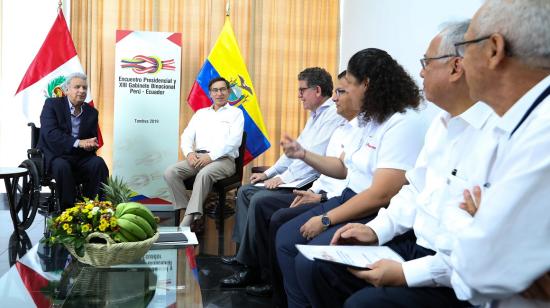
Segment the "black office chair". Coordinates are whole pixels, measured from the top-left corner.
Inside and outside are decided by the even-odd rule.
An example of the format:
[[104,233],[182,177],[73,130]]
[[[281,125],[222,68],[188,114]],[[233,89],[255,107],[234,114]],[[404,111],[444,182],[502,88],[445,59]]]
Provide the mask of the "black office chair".
[[[236,173],[229,177],[217,181],[213,186],[212,192],[218,193],[218,203],[213,209],[209,210],[204,209],[206,215],[216,220],[216,226],[218,230],[218,253],[223,256],[224,243],[223,245],[224,220],[234,214],[234,210],[226,206],[226,193],[234,189],[238,189],[242,184],[244,161],[244,157],[246,145],[246,132],[243,132],[242,141],[239,150],[239,157],[235,159]],[[188,190],[192,190],[193,184],[195,180],[195,176],[185,180],[184,181],[185,186]]]

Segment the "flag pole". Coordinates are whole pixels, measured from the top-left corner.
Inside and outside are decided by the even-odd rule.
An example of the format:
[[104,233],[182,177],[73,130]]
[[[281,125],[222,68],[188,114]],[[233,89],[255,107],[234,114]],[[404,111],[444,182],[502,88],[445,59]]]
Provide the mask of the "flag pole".
[[229,17],[230,15],[230,0],[227,0],[226,9],[226,16]]
[[62,10],[62,0],[59,0],[58,3],[58,12]]

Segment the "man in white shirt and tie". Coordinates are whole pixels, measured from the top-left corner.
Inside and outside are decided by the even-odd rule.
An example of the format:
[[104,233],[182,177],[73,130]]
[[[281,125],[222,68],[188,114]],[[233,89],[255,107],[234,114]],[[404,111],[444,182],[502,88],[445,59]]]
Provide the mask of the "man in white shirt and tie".
[[[239,156],[238,149],[241,144],[244,125],[244,118],[241,110],[228,104],[228,98],[231,90],[230,83],[222,77],[212,79],[209,83],[209,90],[213,103],[211,107],[198,110],[192,118],[181,136],[181,148],[186,159],[171,166],[165,170],[164,177],[175,202],[175,209],[185,209],[185,215],[180,225],[189,226],[203,215],[203,204],[214,183],[235,173],[235,158]],[[184,180],[195,176],[191,197],[187,198]]]

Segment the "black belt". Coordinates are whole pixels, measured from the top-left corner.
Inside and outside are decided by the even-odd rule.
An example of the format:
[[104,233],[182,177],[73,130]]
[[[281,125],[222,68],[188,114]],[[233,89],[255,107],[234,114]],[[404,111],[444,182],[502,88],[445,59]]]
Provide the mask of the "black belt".
[[205,154],[210,152],[206,150],[205,150],[196,150],[195,153],[201,154]]

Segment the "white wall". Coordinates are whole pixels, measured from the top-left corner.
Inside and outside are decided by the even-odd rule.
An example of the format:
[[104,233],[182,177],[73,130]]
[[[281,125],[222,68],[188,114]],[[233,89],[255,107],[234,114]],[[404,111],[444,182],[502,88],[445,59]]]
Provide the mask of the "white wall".
[[423,56],[431,39],[439,32],[439,25],[445,22],[462,20],[472,17],[475,12],[482,4],[482,0],[466,0],[460,1],[449,0],[341,0],[341,27],[340,70],[346,69],[348,59],[356,52],[365,48],[374,47],[385,50],[397,60],[417,81],[419,86],[423,85],[419,75],[421,67],[419,61]]
[[[419,76],[420,65],[418,61],[422,56],[431,38],[437,33],[438,25],[443,22],[471,17],[480,4],[482,0],[466,0],[460,1],[436,0],[341,0],[341,35],[340,68],[344,69],[348,60],[356,51],[368,47],[375,47],[387,50],[394,57],[421,83]],[[17,166],[26,155],[26,150],[29,146],[29,130],[19,104],[15,101],[13,96],[26,70],[45,38],[56,16],[58,0],[0,0],[2,4],[1,15],[1,25],[0,102],[0,166]],[[65,0],[64,5],[65,18],[69,21],[68,5],[69,1]]]
[[[1,0],[2,4],[1,17],[1,30],[0,87],[0,166],[18,166],[26,156],[26,151],[30,146],[30,130],[26,125],[28,121],[24,116],[19,101],[14,99],[15,92],[20,83],[22,78],[43,42],[57,15],[58,0]],[[65,16],[69,23],[68,5],[69,1],[65,1],[63,8]],[[5,185],[0,185],[1,192]]]

